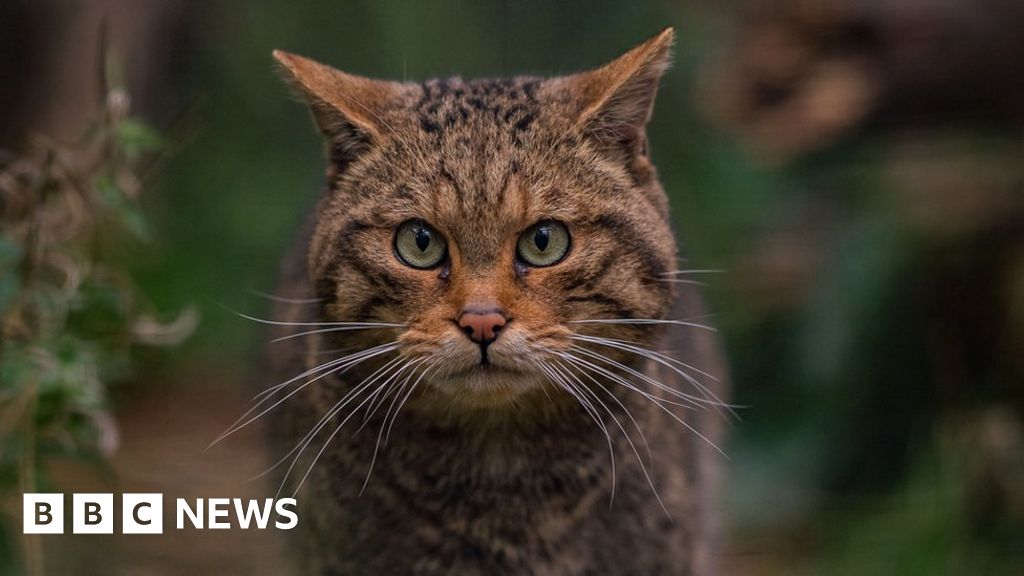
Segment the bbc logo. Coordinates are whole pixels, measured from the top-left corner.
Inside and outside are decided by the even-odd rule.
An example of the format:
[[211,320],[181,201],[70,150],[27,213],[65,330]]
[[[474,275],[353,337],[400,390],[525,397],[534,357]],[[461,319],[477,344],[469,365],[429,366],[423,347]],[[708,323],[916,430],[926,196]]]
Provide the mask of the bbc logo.
[[[125,534],[163,534],[163,495],[154,493],[126,493],[121,496],[121,532]],[[72,532],[76,534],[112,534],[114,530],[114,495],[99,493],[74,493],[72,499]],[[25,493],[23,497],[23,533],[28,534],[63,534],[65,521],[64,506],[65,495],[57,493]]]

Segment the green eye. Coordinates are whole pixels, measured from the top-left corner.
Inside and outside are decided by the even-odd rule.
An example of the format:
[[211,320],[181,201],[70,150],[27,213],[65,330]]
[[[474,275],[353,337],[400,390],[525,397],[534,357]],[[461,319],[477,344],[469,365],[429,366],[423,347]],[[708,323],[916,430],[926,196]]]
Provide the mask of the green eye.
[[570,233],[564,224],[554,221],[542,221],[527,229],[520,237],[517,244],[517,256],[525,263],[535,267],[544,267],[553,265],[561,261],[569,251],[570,245]]
[[421,269],[428,269],[436,267],[444,261],[447,255],[447,245],[443,236],[429,225],[421,220],[410,220],[401,224],[397,229],[394,242],[394,247],[396,254],[401,261],[412,268]]

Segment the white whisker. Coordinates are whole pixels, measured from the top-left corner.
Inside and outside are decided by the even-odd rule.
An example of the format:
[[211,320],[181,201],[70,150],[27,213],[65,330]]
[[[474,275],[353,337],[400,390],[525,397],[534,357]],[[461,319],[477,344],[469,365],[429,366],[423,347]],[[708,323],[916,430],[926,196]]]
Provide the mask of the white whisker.
[[314,298],[300,299],[284,297],[259,291],[251,291],[254,295],[276,302],[290,304],[311,304],[325,301],[320,298]]
[[265,396],[271,395],[277,391],[302,378],[312,374],[323,368],[333,366],[350,360],[363,359],[363,357],[388,348],[392,350],[397,348],[397,341],[387,343],[367,349],[358,351],[340,358],[326,362],[295,377],[279,384],[273,386],[255,395],[253,399],[254,402]]
[[328,322],[292,322],[272,320],[256,317],[226,308],[231,312],[245,319],[264,324],[280,326],[348,326],[356,325],[361,326],[402,327],[406,326],[405,324],[389,323],[359,322],[338,322],[334,321]]
[[[658,388],[682,400],[690,402],[690,404],[676,404],[680,406],[693,409],[699,407],[704,404],[715,406],[721,405],[704,396],[703,398],[691,395],[675,389],[635,369],[590,349],[574,345],[572,349],[583,353],[589,357],[611,365],[615,368],[625,371]],[[662,401],[670,402],[667,399]]]
[[667,276],[691,274],[715,274],[726,273],[727,271],[723,269],[684,269],[671,272],[666,272],[659,275],[663,276]]
[[691,370],[712,380],[718,382],[717,378],[710,374],[683,362],[660,353],[626,342],[609,338],[603,338],[579,335],[575,335],[570,338],[637,354],[659,363],[673,371],[695,386],[710,403],[726,408],[738,419],[738,415],[733,411],[740,406],[734,406],[724,402],[716,396],[713,392],[691,375],[683,371],[683,369]]
[[541,362],[533,364],[543,373],[548,376],[549,380],[567,393],[577,401],[587,414],[595,423],[606,438],[611,465],[611,479],[610,506],[613,502],[616,490],[616,465],[614,445],[607,427],[601,419],[595,407],[570,386],[550,364]]
[[[292,454],[296,454],[284,475],[275,497],[279,496],[299,459],[303,453],[316,436],[328,423],[336,415],[362,392],[367,390],[402,360],[400,356],[387,362],[349,391],[340,399],[321,417],[317,423],[290,452],[272,467],[276,468]],[[345,419],[342,425],[358,411],[363,404],[359,404]],[[304,477],[308,476],[311,466]]]
[[[693,400],[689,400],[691,404],[680,403],[653,395],[641,389],[620,375],[610,371],[610,370],[568,353],[559,353],[558,355],[566,359],[570,356],[577,361],[615,382],[643,396],[649,400],[660,403],[664,403],[689,409],[696,409],[700,406],[692,404]],[[675,396],[688,400],[687,395],[641,374],[635,371],[633,373],[641,376],[644,380],[661,389]],[[587,352],[593,352],[583,348],[575,347],[576,351]],[[603,361],[609,361],[605,358],[597,355],[591,357],[598,357]]]
[[382,323],[351,323],[347,325],[331,327],[299,332],[276,338],[269,342],[274,343],[294,338],[310,335],[323,333],[375,329],[400,328],[405,327],[405,324]]
[[[357,429],[353,435],[355,435],[362,431],[372,417],[386,400],[392,390],[388,390],[378,398],[372,401],[365,412],[361,426]],[[407,368],[412,369],[423,360],[417,359],[416,360],[408,361],[396,372],[389,377],[384,383],[385,386],[388,386],[405,372]],[[410,372],[409,377],[414,373]]]
[[667,517],[671,519],[671,515],[661,498],[654,484],[653,479],[632,439],[610,408],[598,397],[596,393],[581,385],[579,389],[583,395],[589,393],[608,414],[612,419],[620,431],[633,452],[650,487],[656,499],[663,510]]
[[436,371],[436,368],[440,365],[440,361],[435,361],[427,366],[413,384],[400,402],[390,422],[387,427],[387,431],[384,438],[384,445],[386,446],[390,437],[391,431],[400,411],[406,402],[411,396],[421,381],[425,378],[427,374]]
[[[694,434],[705,442],[711,447],[727,458],[729,456],[717,446],[713,442],[660,403],[655,401],[653,404],[689,430]],[[591,368],[597,368],[599,372],[606,373],[608,372],[577,357],[563,353],[562,357],[568,361],[582,368],[588,367]]]
[[657,325],[659,324],[685,326],[707,330],[713,332],[717,332],[716,329],[710,326],[684,320],[641,319],[635,319],[629,318],[625,319],[617,318],[609,318],[607,319],[590,319],[569,321],[570,324],[614,324]]
[[639,433],[644,443],[647,456],[653,470],[654,461],[650,446],[644,433],[638,422],[622,401],[590,373],[580,370],[580,375],[585,377],[596,386],[606,393],[610,397],[614,400],[627,416]]
[[694,285],[706,288],[710,286],[705,282],[689,279],[670,278],[658,279],[659,282],[675,284],[681,284]]
[[[380,390],[387,386],[390,381],[390,377],[389,379],[377,387],[374,392],[369,395],[342,420],[326,440],[319,451],[315,456],[304,474],[293,491],[293,497],[297,494],[320,458],[336,436],[345,425],[367,402],[371,401]],[[401,373],[407,365],[403,365],[397,373]],[[301,453],[296,456],[296,460]],[[286,475],[285,480],[288,480]],[[395,360],[402,360],[400,358]]]
[[[384,416],[375,443],[374,449],[365,479],[359,493],[361,495],[367,486],[371,477],[380,447],[385,428],[392,410],[401,396],[402,392],[415,374],[414,368],[426,360],[421,358],[411,361],[404,366],[403,369],[409,368],[410,370],[402,384],[396,388],[396,393],[392,402]],[[364,425],[367,423],[372,415],[370,412]],[[382,403],[387,394],[382,397]]]
[[[346,369],[372,357],[387,353],[397,348],[397,344],[381,345],[375,353],[364,355],[347,363],[342,363],[335,365],[321,374],[307,381],[263,411],[240,424],[236,421],[231,427],[215,439],[207,448],[209,448],[257,420],[312,383],[340,370]],[[239,418],[239,422],[260,407],[270,396],[268,395]],[[273,391],[317,370],[316,368],[270,389]],[[350,360],[344,357],[343,361]]]
[[[274,464],[263,472],[250,479],[252,480],[257,479],[276,469],[297,452],[301,453],[318,431],[322,429],[336,408],[339,410],[347,404],[347,400],[364,390],[374,382],[370,381],[364,386],[362,383],[348,392],[339,399],[326,414],[319,419],[317,424],[311,430],[306,433],[300,441]],[[298,457],[296,454],[296,460],[291,461],[293,467]],[[285,479],[292,469],[290,466],[287,474],[286,472]],[[391,362],[395,362],[394,358]]]

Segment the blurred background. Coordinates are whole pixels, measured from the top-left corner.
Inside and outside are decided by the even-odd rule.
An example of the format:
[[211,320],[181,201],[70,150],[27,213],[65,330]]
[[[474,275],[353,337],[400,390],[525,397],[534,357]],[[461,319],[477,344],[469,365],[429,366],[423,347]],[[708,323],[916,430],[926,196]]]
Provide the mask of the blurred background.
[[21,491],[161,492],[173,497],[262,496],[263,486],[245,480],[267,467],[257,426],[206,453],[204,447],[234,420],[249,397],[265,332],[229,310],[266,317],[279,258],[322,185],[322,147],[308,116],[274,74],[269,51],[283,48],[358,74],[412,81],[446,75],[556,74],[599,65],[670,24],[677,29],[675,65],[663,81],[649,135],[689,268],[724,271],[697,277],[726,346],[740,419],[732,425],[722,494],[722,574],[748,575],[891,574],[1024,575],[1024,34],[1024,4],[1018,0],[784,0],[757,2],[490,1],[234,2],[185,0],[0,0],[0,313],[3,319],[0,364],[0,574],[278,574],[282,544],[272,531],[170,531],[163,536],[22,537],[20,522]]

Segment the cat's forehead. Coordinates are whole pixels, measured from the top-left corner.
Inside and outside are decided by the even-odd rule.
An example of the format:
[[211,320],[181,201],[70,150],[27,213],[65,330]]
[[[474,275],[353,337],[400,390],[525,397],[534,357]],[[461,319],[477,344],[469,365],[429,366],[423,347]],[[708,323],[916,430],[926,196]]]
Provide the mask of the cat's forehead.
[[[421,82],[402,104],[389,110],[383,142],[347,173],[340,187],[373,204],[373,213],[422,218],[466,238],[512,231],[542,218],[566,218],[600,208],[601,203],[617,197],[632,187],[622,170],[607,162],[597,161],[584,141],[570,137],[567,115],[561,113],[564,103],[548,88],[550,80],[533,77],[518,77],[467,81],[456,77]],[[620,194],[601,194],[608,187]]]
[[395,110],[395,131],[389,135],[388,142],[368,157],[352,175],[351,186],[374,194],[379,211],[396,211],[426,219],[465,238],[514,229],[528,220],[571,208],[571,199],[562,194],[550,194],[551,178],[572,179],[561,162],[552,163],[552,154],[561,143],[563,131],[552,119],[551,108],[541,89],[542,79],[518,76],[514,78],[466,81],[456,78],[430,80],[419,85],[421,92],[401,110]]
[[512,136],[527,131],[536,120],[541,109],[538,91],[541,79],[526,77],[464,81],[458,77],[431,80],[420,84],[421,95],[413,107],[414,116],[419,129],[427,135],[440,135],[462,129],[488,127],[499,130],[507,130]]

